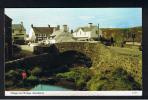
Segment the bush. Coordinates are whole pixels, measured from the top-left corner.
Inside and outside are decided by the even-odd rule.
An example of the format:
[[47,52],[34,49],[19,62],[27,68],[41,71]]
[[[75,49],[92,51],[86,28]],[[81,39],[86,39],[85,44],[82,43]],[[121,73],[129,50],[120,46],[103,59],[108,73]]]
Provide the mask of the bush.
[[11,70],[6,73],[5,74],[5,78],[7,79],[11,79],[12,80],[16,79],[17,76],[19,76],[19,72],[18,72],[14,70]]
[[5,82],[7,87],[12,86],[16,86],[22,78],[21,79],[21,74],[18,69],[16,72],[15,70],[11,70],[6,73],[5,74]]
[[94,76],[92,76],[91,80],[87,82],[87,89],[92,91],[103,90],[139,90],[141,89],[140,84],[137,83],[132,76],[123,69],[121,68],[117,68],[115,69],[111,72],[107,74],[102,74],[104,73],[97,74]]
[[79,88],[80,90],[84,89],[88,80],[89,80],[91,76],[91,72],[88,68],[84,68],[80,67],[78,68],[72,68],[69,72],[61,73],[57,74],[56,76],[60,78],[67,78],[65,79],[70,80],[74,82],[75,82],[75,84],[78,90]]
[[36,76],[31,75],[32,76],[30,76],[26,79],[32,81],[37,81],[38,80]]
[[139,49],[141,52],[142,50],[142,46],[140,44]]
[[31,70],[32,75],[38,76],[38,74],[39,76],[42,71],[42,69],[38,67],[34,67],[36,68],[33,68],[32,72]]
[[25,84],[27,84],[33,86],[38,84],[39,82],[38,78],[36,76],[30,75],[32,76],[29,76],[25,82]]

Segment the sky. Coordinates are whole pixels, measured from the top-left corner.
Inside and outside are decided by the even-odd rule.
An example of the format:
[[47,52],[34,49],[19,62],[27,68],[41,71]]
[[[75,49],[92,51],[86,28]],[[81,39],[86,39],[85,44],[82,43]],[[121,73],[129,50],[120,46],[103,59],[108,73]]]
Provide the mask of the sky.
[[60,25],[60,26],[65,24],[68,25],[69,29],[73,29],[74,30],[79,27],[88,25],[88,23],[92,23],[96,25],[99,24],[100,28],[124,28],[129,27],[142,26],[142,8],[6,8],[5,10],[5,14],[12,18],[12,24],[19,24],[22,20],[23,22],[23,24],[27,31],[27,33],[28,33],[31,27],[31,24],[33,24],[33,26],[40,27],[40,26],[45,27],[47,27],[49,23],[49,25],[54,27],[55,26]]

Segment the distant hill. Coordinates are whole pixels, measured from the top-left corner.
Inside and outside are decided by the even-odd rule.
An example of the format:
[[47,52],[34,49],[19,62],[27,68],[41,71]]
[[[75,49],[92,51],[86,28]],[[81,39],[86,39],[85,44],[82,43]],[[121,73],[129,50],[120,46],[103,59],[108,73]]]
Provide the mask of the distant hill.
[[108,39],[112,37],[117,41],[119,42],[124,41],[132,41],[132,33],[135,33],[136,34],[135,41],[137,42],[141,42],[142,40],[142,26],[136,26],[138,27],[124,28],[100,28],[102,31],[103,36]]

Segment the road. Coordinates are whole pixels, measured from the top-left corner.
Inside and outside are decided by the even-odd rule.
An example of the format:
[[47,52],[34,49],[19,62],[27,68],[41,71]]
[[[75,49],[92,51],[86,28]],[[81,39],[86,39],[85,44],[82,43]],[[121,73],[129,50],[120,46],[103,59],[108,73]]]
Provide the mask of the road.
[[26,51],[33,52],[33,46],[24,45],[20,45],[21,49]]

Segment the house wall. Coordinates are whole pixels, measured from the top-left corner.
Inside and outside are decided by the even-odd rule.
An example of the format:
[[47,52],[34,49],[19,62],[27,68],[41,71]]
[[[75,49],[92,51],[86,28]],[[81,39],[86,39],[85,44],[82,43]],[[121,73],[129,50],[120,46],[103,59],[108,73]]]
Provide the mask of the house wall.
[[47,35],[42,33],[38,34],[35,34],[36,38],[36,41],[40,41],[45,40],[47,39]]
[[74,32],[73,35],[73,37],[78,38],[90,38],[91,37],[90,32],[84,32],[84,31],[80,29],[80,30],[77,31],[79,32]]
[[26,36],[26,31],[24,30],[20,31],[22,30],[18,30],[14,29],[12,31],[12,36],[14,41],[17,40],[25,40]]
[[92,30],[90,36],[91,34],[91,38],[97,38],[98,36],[98,30],[96,29],[94,30]]
[[35,43],[36,38],[35,33],[31,27],[29,34],[29,40],[34,41]]

